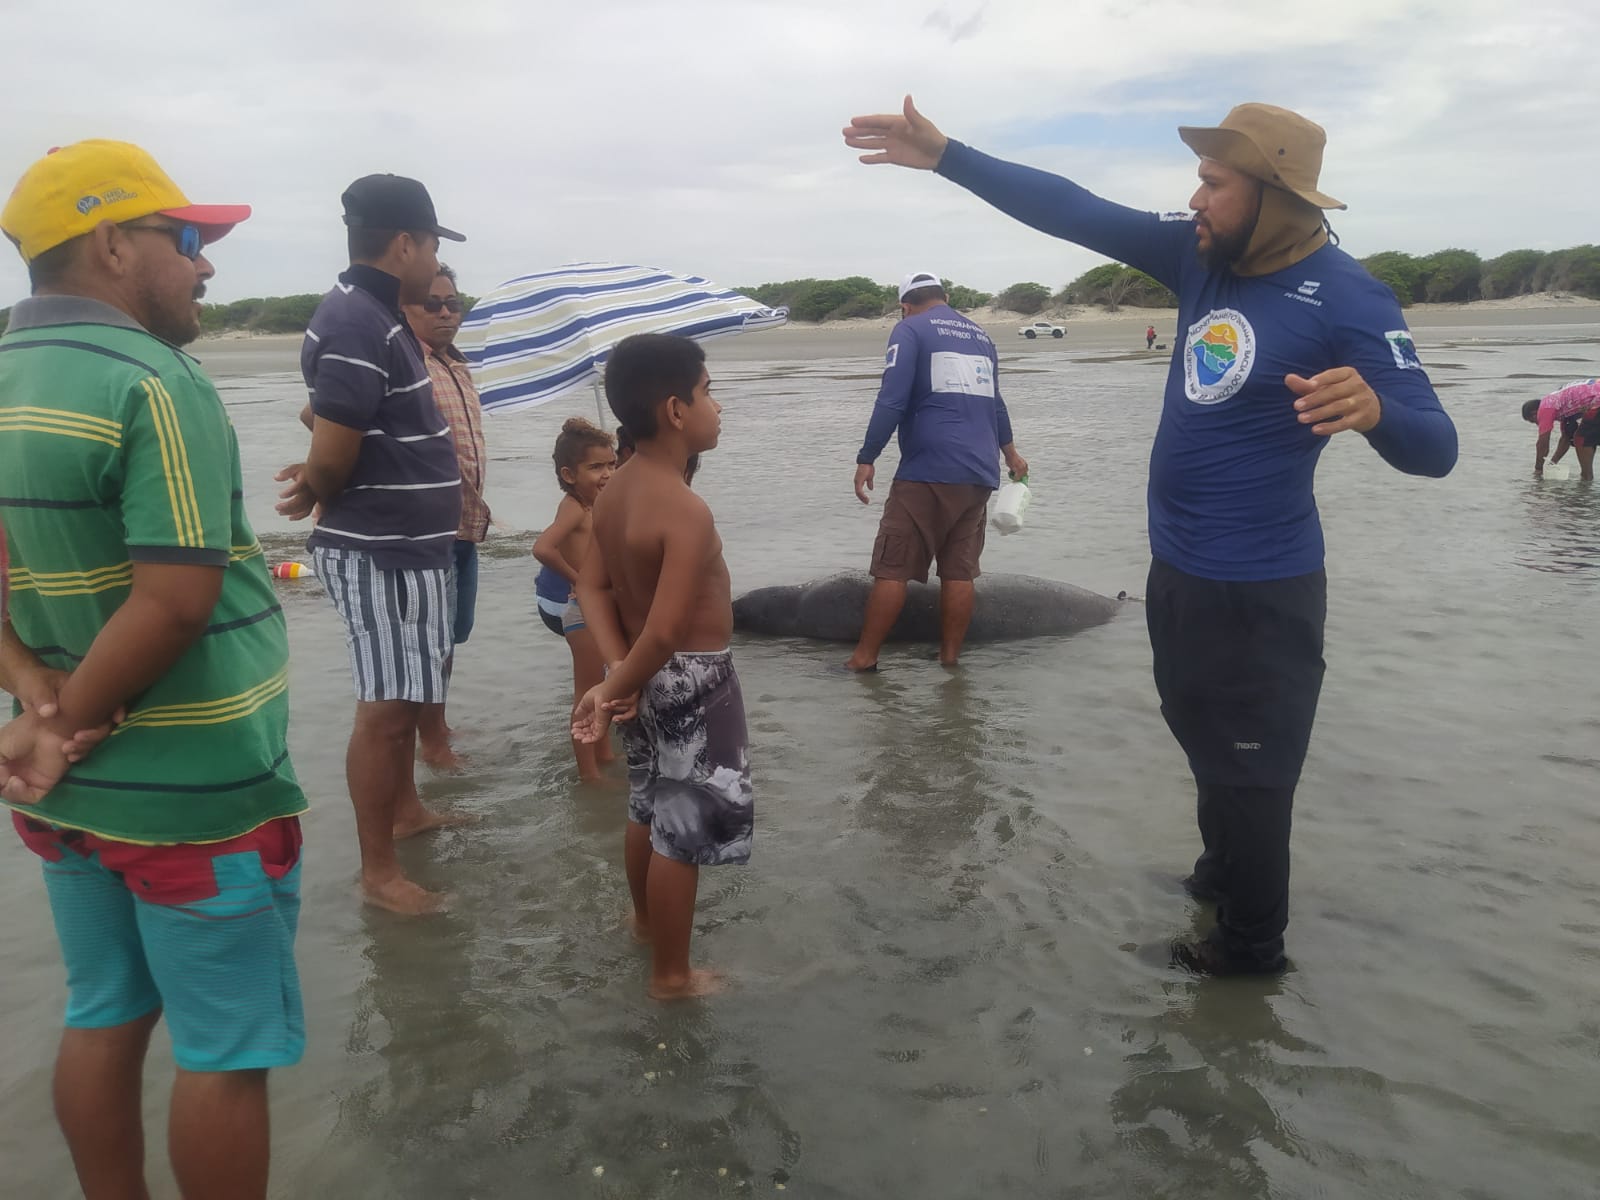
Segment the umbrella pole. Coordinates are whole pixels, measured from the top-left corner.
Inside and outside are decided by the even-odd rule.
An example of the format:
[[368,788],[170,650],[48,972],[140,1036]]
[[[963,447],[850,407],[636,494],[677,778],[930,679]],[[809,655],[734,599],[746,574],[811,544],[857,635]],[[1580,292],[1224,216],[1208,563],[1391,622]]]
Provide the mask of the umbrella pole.
[[599,427],[604,428],[608,425],[604,411],[601,385],[599,381],[594,381],[592,385],[595,399],[598,423]]

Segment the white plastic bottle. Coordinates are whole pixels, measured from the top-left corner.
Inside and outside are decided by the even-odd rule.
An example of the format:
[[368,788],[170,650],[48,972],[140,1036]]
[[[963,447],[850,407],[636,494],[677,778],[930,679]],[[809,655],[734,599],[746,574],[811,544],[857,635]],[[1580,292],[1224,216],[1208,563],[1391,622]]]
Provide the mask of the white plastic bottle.
[[1031,491],[1027,484],[1028,476],[1008,482],[999,487],[991,523],[1000,534],[1007,535],[1022,529],[1025,514],[1031,498]]

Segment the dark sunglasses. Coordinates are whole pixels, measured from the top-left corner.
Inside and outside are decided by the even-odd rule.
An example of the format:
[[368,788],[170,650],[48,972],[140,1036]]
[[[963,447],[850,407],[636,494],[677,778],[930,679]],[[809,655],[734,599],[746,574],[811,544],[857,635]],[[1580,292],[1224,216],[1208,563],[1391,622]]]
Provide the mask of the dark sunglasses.
[[192,261],[198,259],[202,251],[203,241],[200,229],[195,225],[187,223],[179,226],[126,224],[122,226],[123,230],[157,232],[171,237],[179,253]]
[[464,309],[459,297],[441,298],[430,296],[423,301],[421,306],[427,313],[436,314],[443,309],[453,314],[460,314]]

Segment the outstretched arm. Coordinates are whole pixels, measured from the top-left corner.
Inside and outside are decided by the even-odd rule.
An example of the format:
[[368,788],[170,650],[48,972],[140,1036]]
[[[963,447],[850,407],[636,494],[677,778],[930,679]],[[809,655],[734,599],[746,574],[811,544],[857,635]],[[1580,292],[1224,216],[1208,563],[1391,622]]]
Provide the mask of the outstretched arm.
[[1017,219],[1049,235],[1072,241],[1150,274],[1166,286],[1176,291],[1185,255],[1193,253],[1194,235],[1191,221],[1173,220],[1106,201],[1069,180],[1035,169],[995,159],[946,137],[916,109],[908,95],[901,113],[854,117],[843,133],[847,145],[872,152],[859,156],[862,162],[934,170]]

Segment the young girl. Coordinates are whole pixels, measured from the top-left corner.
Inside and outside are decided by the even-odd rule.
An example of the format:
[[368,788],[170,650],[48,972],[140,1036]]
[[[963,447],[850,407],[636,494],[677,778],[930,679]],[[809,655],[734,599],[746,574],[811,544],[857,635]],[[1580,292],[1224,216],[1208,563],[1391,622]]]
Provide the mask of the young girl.
[[[540,577],[559,576],[568,596],[560,624],[573,658],[574,682],[574,703],[603,680],[604,663],[592,636],[587,630],[572,588],[591,545],[591,510],[595,499],[606,484],[617,466],[612,437],[582,418],[568,418],[557,438],[552,456],[559,484],[565,493],[552,523],[539,535],[532,552],[544,568]],[[608,738],[594,745],[572,741],[581,780],[593,781],[601,778],[600,766],[614,758]],[[546,607],[542,613],[549,623],[550,614]]]

